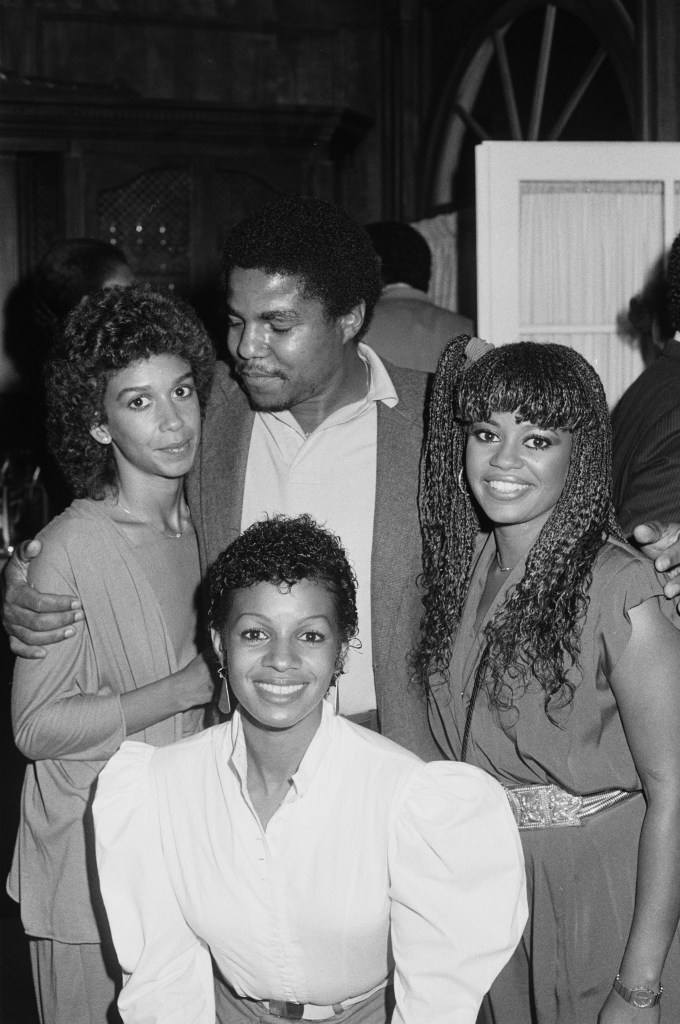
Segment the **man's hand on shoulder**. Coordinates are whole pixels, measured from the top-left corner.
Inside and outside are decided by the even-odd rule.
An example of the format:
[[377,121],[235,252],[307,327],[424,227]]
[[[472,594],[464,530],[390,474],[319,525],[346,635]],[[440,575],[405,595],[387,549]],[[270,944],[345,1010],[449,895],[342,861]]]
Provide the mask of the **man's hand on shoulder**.
[[3,600],[2,605],[2,623],[10,638],[10,647],[13,653],[19,656],[32,659],[44,658],[46,653],[43,645],[50,645],[75,635],[76,630],[75,623],[84,618],[80,601],[68,595],[43,594],[27,583],[29,562],[40,554],[42,545],[39,541],[31,540],[23,543],[16,549],[2,573]]
[[[641,552],[647,557],[653,560],[657,571],[663,572],[670,577],[664,588],[667,598],[674,598],[680,596],[680,523],[663,523],[656,520],[636,526],[633,536]],[[672,577],[679,577],[677,581]]]

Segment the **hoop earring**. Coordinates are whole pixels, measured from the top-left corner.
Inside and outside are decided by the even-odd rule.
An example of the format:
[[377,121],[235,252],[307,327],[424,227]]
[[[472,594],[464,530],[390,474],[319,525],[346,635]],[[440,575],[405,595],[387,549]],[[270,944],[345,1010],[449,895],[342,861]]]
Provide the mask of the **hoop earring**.
[[463,480],[463,475],[464,471],[462,465],[458,472],[457,479],[457,488],[461,494],[466,494],[466,487]]
[[217,671],[222,683],[220,695],[218,702],[218,708],[223,714],[228,715],[231,713],[231,706],[228,683],[228,679],[223,665],[221,663]]

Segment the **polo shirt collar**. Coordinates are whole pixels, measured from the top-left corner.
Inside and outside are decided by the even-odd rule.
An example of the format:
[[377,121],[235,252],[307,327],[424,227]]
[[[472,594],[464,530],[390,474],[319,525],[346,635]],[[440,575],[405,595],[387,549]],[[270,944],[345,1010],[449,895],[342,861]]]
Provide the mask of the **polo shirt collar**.
[[398,397],[395,387],[383,363],[375,351],[369,346],[359,341],[358,351],[361,358],[368,366],[370,383],[366,397],[366,402],[382,402],[391,408],[397,405]]
[[[339,423],[345,422],[361,414],[372,405],[381,402],[391,408],[397,405],[399,399],[395,388],[387,370],[376,352],[370,346],[358,342],[358,354],[367,367],[369,382],[368,391],[362,399],[336,410],[314,430],[312,434],[327,427],[332,427]],[[277,420],[291,428],[303,438],[310,436],[304,433],[289,409],[275,412],[261,411],[256,414],[265,420],[270,417]]]

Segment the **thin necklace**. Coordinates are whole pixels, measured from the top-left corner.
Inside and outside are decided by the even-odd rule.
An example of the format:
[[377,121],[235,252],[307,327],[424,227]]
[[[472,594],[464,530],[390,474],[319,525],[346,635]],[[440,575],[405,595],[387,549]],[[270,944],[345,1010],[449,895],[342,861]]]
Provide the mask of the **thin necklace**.
[[501,572],[506,573],[510,572],[513,568],[512,566],[508,567],[504,567],[501,562],[499,552],[497,548],[495,554],[495,555],[498,566]]
[[133,512],[126,507],[117,499],[117,505],[127,514],[132,518],[152,528],[162,535],[169,538],[178,539],[182,537],[191,516],[189,516],[180,532],[169,531],[160,528],[153,523],[138,514]]

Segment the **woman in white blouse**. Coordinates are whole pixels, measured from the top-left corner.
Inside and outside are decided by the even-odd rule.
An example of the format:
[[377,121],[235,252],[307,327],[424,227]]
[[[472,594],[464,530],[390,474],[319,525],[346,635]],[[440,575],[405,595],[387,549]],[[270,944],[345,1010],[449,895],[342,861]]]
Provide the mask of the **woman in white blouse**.
[[384,738],[336,716],[326,693],[336,694],[345,653],[356,632],[355,580],[338,540],[307,517],[278,517],[252,526],[225,551],[212,569],[210,617],[214,647],[238,706],[230,720],[182,743],[162,749],[126,742],[101,773],[94,810],[101,887],[117,952],[126,977],[118,1008],[128,1024],[236,1024],[300,1019],[375,1024],[474,1024],[482,997],[513,951],[526,920],[523,862],[516,829],[502,788],[476,767],[442,762],[428,764]]

